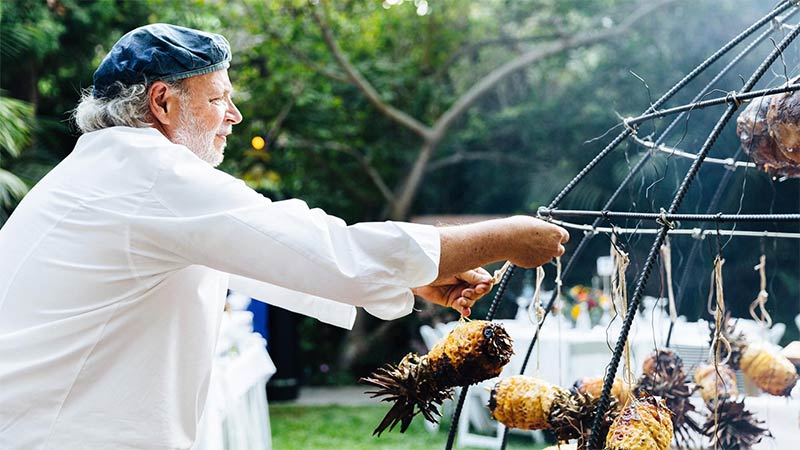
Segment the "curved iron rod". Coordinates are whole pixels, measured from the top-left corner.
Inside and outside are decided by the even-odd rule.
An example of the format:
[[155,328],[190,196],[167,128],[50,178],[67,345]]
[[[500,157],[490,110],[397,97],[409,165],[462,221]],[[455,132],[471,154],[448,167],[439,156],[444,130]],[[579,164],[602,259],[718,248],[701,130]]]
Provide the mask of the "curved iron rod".
[[[644,113],[655,111],[659,108],[670,98],[714,62],[745,39],[756,30],[773,19],[793,5],[793,1],[785,1],[745,30],[735,37],[709,57],[678,82],[650,106]],[[634,131],[634,127],[626,127],[622,132],[589,162],[556,196],[548,208],[556,208],[567,194],[573,190],[577,184],[581,180],[609,153]]]
[[[603,416],[606,412],[610,401],[610,392],[633,320],[660,248],[666,237],[669,228],[668,224],[664,224],[653,243],[639,278],[617,341],[612,358],[607,369],[602,393],[599,399],[588,445],[588,449],[598,449],[599,439],[599,432]],[[674,215],[682,202],[702,163],[725,126],[732,117],[737,108],[735,104],[729,106],[713,128],[702,148],[698,153],[698,158],[691,166],[679,188],[666,214]],[[756,83],[785,49],[800,33],[800,23],[791,32],[784,37],[778,45],[761,64],[742,88],[742,92],[749,92]]]
[[675,221],[698,222],[790,222],[800,221],[800,214],[725,214],[721,213],[711,214],[641,213],[635,212],[576,210],[564,210],[541,208],[538,211],[539,215],[548,218],[583,217],[596,217],[604,219],[630,219],[664,221],[671,222]]
[[[507,286],[515,271],[516,266],[511,263],[498,284],[497,290],[487,313],[486,320],[493,321],[498,305],[505,293]],[[469,387],[470,386],[462,386],[456,409],[454,411],[451,421],[451,426],[448,434],[448,438],[446,444],[446,450],[452,450],[461,412]]]
[[[700,247],[700,241],[696,240],[692,245],[689,256],[683,265],[683,269],[678,286],[678,294],[675,303],[676,316],[682,304],[684,287],[687,282],[690,269]],[[713,211],[717,206],[729,182],[733,175],[734,171],[725,171],[722,178],[717,187],[707,209],[707,212]],[[665,347],[669,348],[671,341],[672,333],[674,329],[674,322],[670,320],[667,336],[665,343]],[[738,156],[741,150],[741,146],[734,157]]]
[[652,119],[664,117],[672,114],[724,104],[736,104],[738,108],[740,104],[755,98],[800,90],[800,84],[788,84],[781,87],[770,88],[742,93],[731,91],[726,96],[691,103],[671,108],[655,111],[654,112],[623,120],[622,125],[633,126]]

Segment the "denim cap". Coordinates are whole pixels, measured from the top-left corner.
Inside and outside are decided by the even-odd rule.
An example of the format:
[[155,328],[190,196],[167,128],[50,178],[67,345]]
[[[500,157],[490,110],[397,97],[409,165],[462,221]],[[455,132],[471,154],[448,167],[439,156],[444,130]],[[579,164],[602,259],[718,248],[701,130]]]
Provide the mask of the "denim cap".
[[133,30],[126,34],[114,45],[95,71],[92,95],[96,98],[110,98],[118,94],[120,87],[118,82],[125,86],[141,83],[146,84],[156,81],[173,81],[229,68],[231,52],[229,43],[223,36],[183,27],[167,24],[151,24]]

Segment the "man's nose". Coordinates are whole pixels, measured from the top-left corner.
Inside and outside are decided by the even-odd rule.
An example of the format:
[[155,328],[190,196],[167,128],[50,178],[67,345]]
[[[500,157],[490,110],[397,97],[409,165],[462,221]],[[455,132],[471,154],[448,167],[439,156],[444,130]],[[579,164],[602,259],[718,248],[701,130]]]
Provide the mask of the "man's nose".
[[226,121],[227,121],[235,125],[241,122],[243,118],[240,112],[233,102],[232,100],[228,100],[229,105],[226,114]]

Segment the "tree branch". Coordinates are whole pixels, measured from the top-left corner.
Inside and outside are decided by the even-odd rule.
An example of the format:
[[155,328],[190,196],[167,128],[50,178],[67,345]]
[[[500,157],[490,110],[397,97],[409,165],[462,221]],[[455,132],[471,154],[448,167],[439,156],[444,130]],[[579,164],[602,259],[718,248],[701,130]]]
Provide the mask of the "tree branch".
[[677,0],[662,0],[655,2],[645,1],[618,26],[600,31],[593,31],[581,33],[531,50],[512,60],[491,72],[475,84],[456,101],[436,122],[433,126],[434,134],[438,135],[444,132],[454,120],[462,114],[482,96],[492,89],[511,74],[543,59],[562,52],[591,44],[602,42],[627,32],[634,23],[661,7]]
[[349,84],[353,84],[351,80],[347,75],[332,71],[319,65],[304,53],[298,50],[285,42],[279,34],[272,30],[266,28],[265,33],[276,42],[285,48],[288,52],[294,56],[305,65],[314,71],[327,77],[334,80]]
[[378,171],[372,165],[370,159],[358,151],[341,143],[330,141],[318,142],[306,139],[293,137],[283,137],[281,146],[285,146],[289,145],[303,149],[308,149],[321,148],[338,152],[343,153],[357,160],[365,172],[378,189],[386,202],[390,204],[394,204],[396,198],[385,182]]
[[428,140],[431,131],[429,127],[402,111],[397,109],[383,101],[375,89],[360,73],[350,62],[346,56],[339,47],[327,23],[323,18],[320,12],[322,1],[313,6],[312,12],[315,19],[319,26],[326,44],[336,60],[342,68],[348,75],[351,81],[361,90],[373,106],[379,110],[382,114],[418,135],[424,139]]
[[431,162],[427,165],[426,172],[431,172],[467,161],[489,161],[497,163],[508,163],[520,165],[533,165],[529,160],[515,156],[509,155],[503,152],[466,152],[461,151]]

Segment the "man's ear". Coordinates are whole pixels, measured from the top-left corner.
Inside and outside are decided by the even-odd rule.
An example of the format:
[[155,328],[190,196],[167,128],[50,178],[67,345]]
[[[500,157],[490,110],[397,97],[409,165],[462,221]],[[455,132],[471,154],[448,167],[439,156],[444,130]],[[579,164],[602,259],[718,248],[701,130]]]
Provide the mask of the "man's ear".
[[175,91],[168,86],[165,82],[159,81],[155,81],[150,87],[148,91],[148,99],[149,111],[157,125],[170,125],[175,113],[171,110],[174,106],[174,101]]

